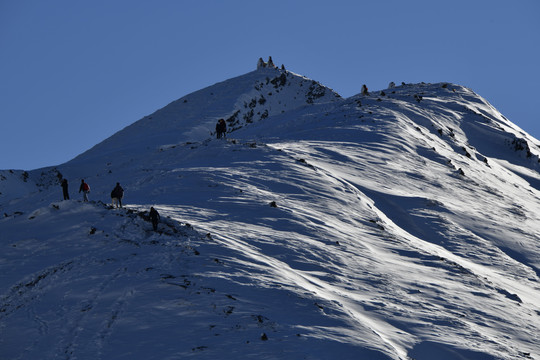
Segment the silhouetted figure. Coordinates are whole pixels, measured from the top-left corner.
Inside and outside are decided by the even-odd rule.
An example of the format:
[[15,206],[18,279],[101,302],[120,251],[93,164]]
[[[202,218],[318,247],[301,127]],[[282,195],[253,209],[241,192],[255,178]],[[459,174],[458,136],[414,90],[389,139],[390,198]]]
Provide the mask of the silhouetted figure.
[[149,215],[150,218],[153,226],[153,230],[156,231],[157,231],[157,227],[160,220],[160,216],[158,212],[152,207],[151,207]]
[[79,194],[82,190],[83,194],[83,200],[84,202],[88,202],[88,193],[90,192],[90,188],[88,184],[82,178],[81,183],[79,190]]
[[366,84],[362,85],[361,92],[362,95],[369,95],[368,89],[366,85],[364,85]]
[[63,196],[64,200],[69,200],[68,183],[67,179],[64,178],[61,183],[61,186],[63,190]]
[[225,121],[223,120],[225,119],[219,119],[219,120],[216,125],[216,135],[217,139],[223,138],[226,133],[227,130]]
[[117,182],[115,187],[112,191],[111,193],[112,205],[114,207],[118,207],[122,208],[122,200],[124,192],[123,188],[121,187],[119,182]]
[[271,56],[270,55],[267,63],[267,67],[270,68],[275,68],[276,66],[274,64]]
[[267,64],[266,64],[262,58],[259,58],[257,65],[257,69],[264,68],[265,68]]

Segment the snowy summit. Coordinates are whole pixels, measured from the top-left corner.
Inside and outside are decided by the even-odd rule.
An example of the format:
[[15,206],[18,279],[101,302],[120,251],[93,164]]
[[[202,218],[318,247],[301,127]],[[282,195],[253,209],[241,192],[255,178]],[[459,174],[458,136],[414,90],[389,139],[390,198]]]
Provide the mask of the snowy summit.
[[[1,170],[0,180],[0,359],[392,359],[396,360],[467,359],[540,359],[540,142],[512,123],[474,91],[452,83],[390,85],[388,89],[364,91],[345,99],[328,87],[260,58],[256,70],[187,95],[137,121],[67,163],[32,171]],[[117,183],[123,188],[122,207],[111,207],[111,192]],[[67,179],[69,200],[63,200],[61,182]],[[221,118],[226,124],[218,140],[215,126]],[[88,201],[83,201],[82,180],[89,185]],[[148,213],[153,206],[160,217]]]

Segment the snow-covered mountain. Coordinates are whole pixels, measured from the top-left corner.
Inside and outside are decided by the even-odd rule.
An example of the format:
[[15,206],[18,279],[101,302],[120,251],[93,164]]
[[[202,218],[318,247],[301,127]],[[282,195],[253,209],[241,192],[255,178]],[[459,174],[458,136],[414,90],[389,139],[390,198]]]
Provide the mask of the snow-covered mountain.
[[[481,97],[465,87],[449,83],[408,84],[346,98],[312,80],[263,63],[257,70],[192,93],[141,119],[66,164],[28,172],[0,170],[0,304],[0,359],[415,359],[540,359],[540,142],[509,121]],[[110,191],[118,181],[125,188],[124,209],[110,208]],[[83,203],[77,190],[82,177],[91,185],[90,203]],[[217,119],[228,121],[227,139],[217,140],[213,134]],[[160,212],[162,220],[156,233],[147,219],[151,205]],[[68,178],[72,200],[62,202],[61,179]]]

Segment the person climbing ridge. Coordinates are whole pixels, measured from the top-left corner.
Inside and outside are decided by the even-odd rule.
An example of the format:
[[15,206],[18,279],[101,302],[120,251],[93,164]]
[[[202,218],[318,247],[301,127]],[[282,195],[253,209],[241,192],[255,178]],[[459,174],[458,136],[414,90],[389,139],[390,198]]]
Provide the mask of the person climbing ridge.
[[79,194],[82,190],[83,194],[83,200],[84,202],[88,202],[88,194],[90,191],[90,187],[82,178],[81,183],[79,190]]
[[69,200],[68,183],[67,179],[64,178],[61,183],[61,186],[63,190],[63,199],[65,200]]
[[122,208],[122,200],[124,193],[124,191],[119,182],[117,182],[115,187],[112,191],[111,194],[112,206],[114,207],[118,207]]
[[225,119],[219,119],[219,120],[216,125],[216,138],[219,139],[220,139],[225,136],[227,130],[225,121],[223,120]]
[[363,83],[361,90],[361,94],[364,95],[369,95],[369,92],[367,86],[364,84]]
[[158,212],[152,207],[151,207],[149,215],[150,218],[153,226],[153,230],[156,231],[157,231],[157,227],[160,220],[160,216]]

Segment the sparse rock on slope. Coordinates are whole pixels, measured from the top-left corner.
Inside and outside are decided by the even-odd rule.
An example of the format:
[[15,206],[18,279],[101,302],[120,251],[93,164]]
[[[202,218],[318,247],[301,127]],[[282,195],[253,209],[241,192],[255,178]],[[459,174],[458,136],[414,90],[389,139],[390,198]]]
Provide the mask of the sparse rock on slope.
[[[28,172],[0,171],[0,359],[182,359],[190,357],[201,359],[539,359],[540,321],[540,203],[539,142],[500,114],[492,105],[471,90],[455,84],[405,84],[344,99],[321,84],[260,61],[256,71],[214,85],[184,97],[138,121],[68,163]],[[105,205],[117,181],[124,187],[126,209],[113,209]],[[218,140],[211,134],[218,119],[228,120],[227,140]],[[81,177],[91,185],[90,203],[82,203],[77,192]],[[162,221],[155,233],[146,216],[151,205],[160,212]],[[69,178],[72,201],[61,201],[60,179]]]

